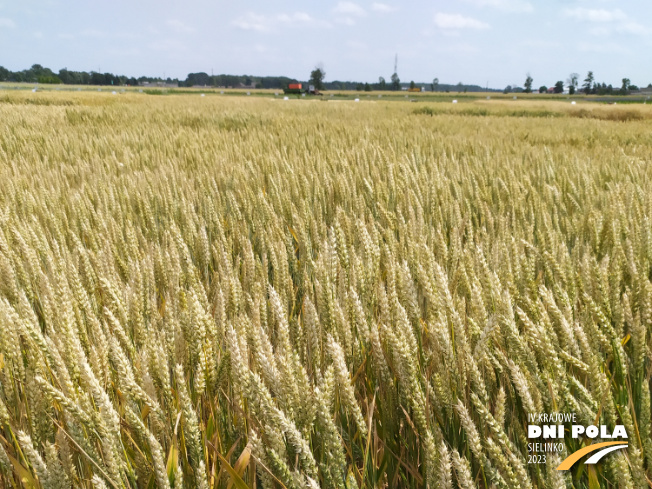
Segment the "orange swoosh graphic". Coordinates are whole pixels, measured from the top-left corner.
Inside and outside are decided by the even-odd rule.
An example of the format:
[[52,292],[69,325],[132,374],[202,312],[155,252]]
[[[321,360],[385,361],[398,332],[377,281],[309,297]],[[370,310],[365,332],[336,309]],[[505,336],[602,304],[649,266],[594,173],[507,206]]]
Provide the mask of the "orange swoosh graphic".
[[581,449],[573,453],[569,456],[558,466],[556,470],[568,470],[581,458],[589,453],[593,452],[602,448],[615,445],[621,445],[626,444],[621,441],[619,442],[607,442],[592,444]]

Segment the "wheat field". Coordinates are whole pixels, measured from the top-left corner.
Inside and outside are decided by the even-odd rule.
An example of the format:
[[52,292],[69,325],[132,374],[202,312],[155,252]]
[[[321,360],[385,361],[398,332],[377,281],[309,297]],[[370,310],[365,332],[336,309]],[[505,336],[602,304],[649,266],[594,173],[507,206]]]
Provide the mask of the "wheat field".
[[[8,488],[460,488],[645,488],[652,477],[650,393],[652,310],[652,137],[649,107],[487,102],[424,105],[396,102],[331,102],[189,95],[19,93],[0,94],[0,486]],[[583,424],[625,425],[629,449],[613,453],[597,465],[578,464],[565,473],[554,468],[587,441],[565,438],[563,452],[548,456],[545,464],[528,464],[527,414],[573,412]]]

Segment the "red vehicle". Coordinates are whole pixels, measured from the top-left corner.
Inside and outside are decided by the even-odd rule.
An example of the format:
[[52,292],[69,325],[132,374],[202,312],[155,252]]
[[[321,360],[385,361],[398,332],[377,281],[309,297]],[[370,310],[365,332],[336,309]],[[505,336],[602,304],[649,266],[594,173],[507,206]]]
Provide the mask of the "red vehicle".
[[309,95],[322,95],[313,85],[309,85],[308,89],[302,89],[302,83],[290,83],[284,90],[284,94]]

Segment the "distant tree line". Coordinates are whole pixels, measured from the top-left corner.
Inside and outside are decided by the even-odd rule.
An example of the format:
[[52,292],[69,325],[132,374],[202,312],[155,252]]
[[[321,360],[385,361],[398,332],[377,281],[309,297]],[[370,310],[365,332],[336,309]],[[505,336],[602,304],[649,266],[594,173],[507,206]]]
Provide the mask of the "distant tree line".
[[0,81],[54,84],[91,85],[130,85],[135,86],[147,82],[151,83],[158,82],[176,83],[179,80],[169,78],[165,79],[158,77],[148,77],[142,76],[138,78],[108,73],[77,71],[73,71],[62,67],[57,74],[48,68],[44,67],[39,64],[34,64],[29,69],[13,72],[1,66],[0,67]]
[[[226,75],[228,74],[210,75],[204,72],[189,73],[185,79],[140,76],[139,78],[92,71],[76,71],[63,68],[56,72],[39,64],[34,64],[30,68],[20,71],[12,71],[0,66],[0,82],[19,82],[47,84],[137,86],[146,83],[177,83],[182,87],[202,86],[213,87],[246,87],[262,89],[283,89],[290,83],[298,83],[315,84],[319,90],[354,90],[363,91],[386,90],[401,90],[412,85],[423,86],[429,91],[450,92],[478,92],[488,90],[477,85],[454,84],[440,84],[436,77],[431,83],[401,83],[397,73],[392,74],[389,83],[382,77],[375,83],[336,80],[323,81],[325,74],[322,67],[314,69],[308,81],[282,76]],[[317,70],[321,71],[321,78]]]
[[[309,82],[284,76],[268,76],[260,77],[249,75],[210,75],[204,72],[188,74],[185,80],[157,77],[141,76],[137,78],[109,73],[74,71],[63,68],[56,72],[39,64],[34,64],[29,69],[13,72],[0,65],[0,82],[20,82],[50,84],[93,85],[126,85],[137,86],[146,83],[169,83],[187,87],[197,86],[218,87],[243,87],[263,89],[283,89],[290,83],[303,83],[315,85],[318,90],[353,90],[364,91],[387,90],[401,90],[410,87],[424,87],[425,90],[435,92],[468,92],[499,91],[476,85],[467,85],[460,82],[454,85],[440,83],[436,77],[429,83],[401,82],[397,73],[393,73],[388,83],[381,75],[376,83],[334,80],[324,81],[325,73],[320,65],[311,72]],[[571,95],[577,92],[600,95],[625,95],[640,89],[627,78],[623,78],[621,86],[617,87],[595,81],[593,72],[589,71],[580,87],[580,76],[573,72],[566,81],[557,81],[553,86],[554,93],[563,93],[566,87]],[[523,87],[509,86],[502,90],[505,93],[529,93],[533,91],[533,77],[528,73]],[[543,94],[548,91],[548,87],[542,85],[538,91]],[[652,84],[647,87],[652,88]]]
[[263,88],[276,88],[280,89],[286,87],[290,83],[300,82],[295,79],[283,76],[279,76],[257,77],[249,75],[230,75],[224,74],[214,75],[210,75],[204,72],[190,73],[185,80],[180,82],[180,86],[190,87],[195,86],[220,87],[229,87],[236,88],[240,87]]
[[375,91],[378,90],[398,90],[398,91],[412,87],[424,87],[425,91],[436,92],[457,92],[461,93],[468,92],[488,92],[500,91],[495,89],[490,89],[476,85],[469,85],[461,83],[455,84],[428,83],[424,82],[400,82],[396,83],[392,82],[388,83],[381,76],[378,83],[372,83],[333,81],[324,83],[325,89],[342,90]]
[[204,72],[189,73],[185,81],[180,82],[180,86],[231,87],[235,88],[242,87],[278,89],[286,88],[289,83],[301,83],[313,85],[319,90],[353,90],[364,91],[387,90],[401,90],[409,87],[413,84],[420,87],[424,86],[429,91],[452,92],[479,92],[488,90],[477,85],[454,84],[440,84],[436,78],[430,83],[401,83],[396,74],[393,75],[392,81],[388,84],[382,76],[377,83],[335,80],[329,81],[324,81],[325,73],[322,68],[316,68],[311,72],[308,80],[302,80],[281,76],[256,77],[248,75],[210,75]]
[[[552,91],[557,94],[564,93],[565,87],[568,89],[568,94],[572,95],[579,92],[589,95],[626,95],[639,90],[638,86],[631,84],[630,79],[623,77],[621,87],[614,87],[610,84],[596,82],[593,72],[589,71],[580,88],[579,85],[579,79],[580,75],[576,73],[571,73],[566,81],[557,81],[552,88]],[[508,87],[504,90],[506,93],[510,91],[521,91],[531,94],[533,79],[528,72],[524,85],[524,89]],[[539,93],[547,93],[549,88],[543,84],[538,90]],[[652,89],[652,83],[647,87]]]

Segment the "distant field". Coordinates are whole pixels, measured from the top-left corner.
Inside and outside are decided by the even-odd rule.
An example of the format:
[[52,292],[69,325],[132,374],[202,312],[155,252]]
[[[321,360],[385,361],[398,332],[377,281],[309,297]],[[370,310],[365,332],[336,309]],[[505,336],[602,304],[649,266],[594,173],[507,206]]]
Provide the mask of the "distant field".
[[[572,95],[565,94],[511,93],[505,94],[498,92],[417,92],[395,91],[357,91],[327,90],[320,96],[309,96],[303,97],[290,94],[289,98],[314,99],[352,99],[371,100],[380,98],[385,100],[400,101],[408,100],[413,101],[448,102],[453,100],[464,101],[471,101],[487,99],[496,100],[522,100],[548,102],[553,101],[573,101],[580,102],[635,104],[651,103],[650,93],[636,93],[626,96],[608,96],[586,95],[579,93]],[[190,95],[197,94],[229,96],[284,97],[283,89],[234,89],[207,87],[203,88],[195,87],[190,88],[182,87],[176,88],[113,86],[97,86],[51,85],[45,84],[0,82],[0,93],[4,90],[30,90],[69,92],[75,91],[94,92],[100,91],[107,92],[127,93],[132,92],[150,95]]]
[[[600,105],[581,98],[519,97],[479,94],[409,94],[413,104],[391,92],[351,93],[283,100],[272,92],[172,90],[162,96],[120,90],[18,90],[0,89],[0,487],[59,488],[306,488],[644,488],[652,477],[650,378],[652,371],[652,105]],[[575,413],[578,424],[624,425],[629,446],[590,466],[580,461],[568,471],[554,470],[567,456],[596,440],[563,438],[560,450],[533,462],[528,451],[528,413]]]

